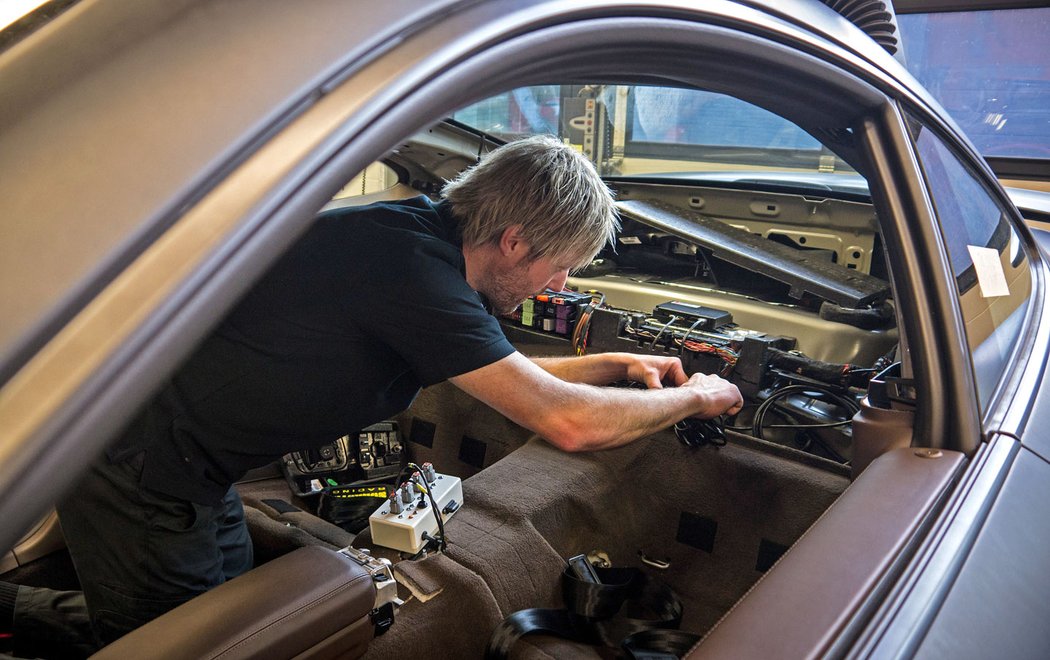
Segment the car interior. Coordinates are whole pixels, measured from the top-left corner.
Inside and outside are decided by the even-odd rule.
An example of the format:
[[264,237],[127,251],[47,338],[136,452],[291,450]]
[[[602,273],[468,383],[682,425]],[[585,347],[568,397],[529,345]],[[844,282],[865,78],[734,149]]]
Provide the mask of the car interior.
[[[471,105],[399,143],[337,193],[325,209],[440,193],[441,184],[504,141],[533,132],[554,132],[593,160],[615,194],[622,226],[616,241],[570,278],[567,291],[538,292],[500,322],[512,343],[527,356],[570,356],[615,351],[680,357],[687,372],[717,373],[739,386],[747,405],[735,417],[688,421],[618,449],[566,454],[447,383],[425,389],[401,415],[318,447],[305,447],[249,474],[238,484],[256,552],[256,569],[156,620],[102,650],[97,656],[228,657],[396,657],[439,650],[442,657],[479,657],[499,623],[521,609],[565,607],[560,580],[569,559],[583,555],[592,567],[636,567],[650,579],[670,586],[680,604],[680,629],[704,639],[688,657],[768,654],[772,657],[830,652],[831,633],[847,629],[868,596],[885,589],[900,567],[898,559],[959,474],[966,457],[912,437],[917,402],[893,294],[892,267],[860,160],[857,134],[845,125],[801,126],[727,94],[681,87],[594,83],[518,88]],[[0,562],[0,578],[19,583],[76,589],[76,580],[53,513]],[[428,467],[457,488],[432,505],[442,526],[404,544],[374,522],[376,511],[401,497],[402,478],[418,468],[429,483]],[[513,657],[605,657],[600,647],[541,633],[524,637],[513,646]],[[688,132],[709,121],[716,112],[721,143]]]

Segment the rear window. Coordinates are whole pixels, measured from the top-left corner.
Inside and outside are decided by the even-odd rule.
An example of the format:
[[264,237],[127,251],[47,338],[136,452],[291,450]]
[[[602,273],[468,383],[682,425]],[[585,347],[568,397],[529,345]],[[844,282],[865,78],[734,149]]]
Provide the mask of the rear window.
[[855,175],[853,168],[822,145],[820,141],[789,120],[738,98],[705,90],[657,86],[594,84],[586,85],[545,85],[520,88],[489,98],[454,113],[454,119],[482,131],[508,140],[539,133],[551,134],[579,147],[599,168],[602,175],[631,175],[708,172],[716,170]]

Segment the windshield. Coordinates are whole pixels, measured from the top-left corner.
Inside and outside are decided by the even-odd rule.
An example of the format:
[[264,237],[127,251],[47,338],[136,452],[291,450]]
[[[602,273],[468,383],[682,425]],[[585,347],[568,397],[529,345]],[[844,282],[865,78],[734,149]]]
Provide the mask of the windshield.
[[553,134],[577,146],[597,165],[604,176],[620,176],[725,172],[742,173],[789,173],[791,180],[805,179],[796,175],[855,175],[854,170],[799,126],[773,113],[739,99],[719,93],[683,88],[629,85],[548,85],[519,88],[484,100],[455,113],[455,119],[477,129],[507,139],[540,133]]

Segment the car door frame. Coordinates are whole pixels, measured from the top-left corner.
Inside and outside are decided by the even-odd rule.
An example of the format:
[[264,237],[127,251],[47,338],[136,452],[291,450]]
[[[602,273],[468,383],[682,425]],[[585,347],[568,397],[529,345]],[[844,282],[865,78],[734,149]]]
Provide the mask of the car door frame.
[[[3,389],[10,410],[17,408],[18,455],[11,455],[19,479],[5,481],[0,513],[16,533],[41,516],[51,501],[68,490],[78,468],[97,456],[110,437],[257,277],[306,229],[313,214],[352,175],[433,118],[468,101],[461,88],[474,80],[473,98],[540,78],[555,57],[578,76],[594,70],[594,64],[571,65],[582,47],[598,53],[659,34],[701,52],[717,46],[754,57],[806,61],[815,78],[836,80],[871,98],[907,93],[861,58],[785,22],[732,3],[713,3],[701,11],[655,4],[640,17],[628,15],[632,3],[620,3],[622,10],[598,9],[586,3],[523,4],[499,1],[469,6],[375,51],[375,56],[318,90],[317,99],[211,188],[47,344]],[[876,154],[894,155],[873,163],[880,183],[872,188],[883,210],[892,258],[926,262],[935,274],[928,279],[903,270],[893,276],[903,326],[912,343],[917,381],[931,399],[951,409],[966,410],[968,373],[960,342],[958,311],[925,190],[893,169],[898,164],[913,169],[899,112],[892,103],[882,102],[857,125]],[[977,420],[934,414],[930,405],[916,433],[934,445],[950,437],[978,439]],[[938,369],[962,375],[938,383]]]

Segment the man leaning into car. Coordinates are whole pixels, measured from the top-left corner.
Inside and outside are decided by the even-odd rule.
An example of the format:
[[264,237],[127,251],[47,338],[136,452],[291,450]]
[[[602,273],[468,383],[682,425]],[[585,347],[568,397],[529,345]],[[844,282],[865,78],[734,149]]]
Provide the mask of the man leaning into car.
[[[569,358],[527,359],[506,341],[496,316],[512,311],[526,296],[546,289],[563,290],[569,271],[587,264],[618,228],[612,196],[588,160],[552,137],[537,137],[506,144],[444,187],[443,200],[435,204],[425,197],[326,212],[234,309],[140,413],[58,510],[90,616],[77,615],[78,595],[0,584],[0,605],[18,622],[54,617],[53,609],[71,612],[64,635],[92,634],[91,643],[106,643],[252,567],[252,547],[234,484],[247,470],[309,445],[320,445],[398,413],[410,404],[420,388],[447,380],[567,452],[617,447],[691,417],[707,418],[738,411],[743,401],[736,387],[715,375],[686,375],[678,358],[611,353]],[[622,379],[644,383],[648,390],[602,387]]]

